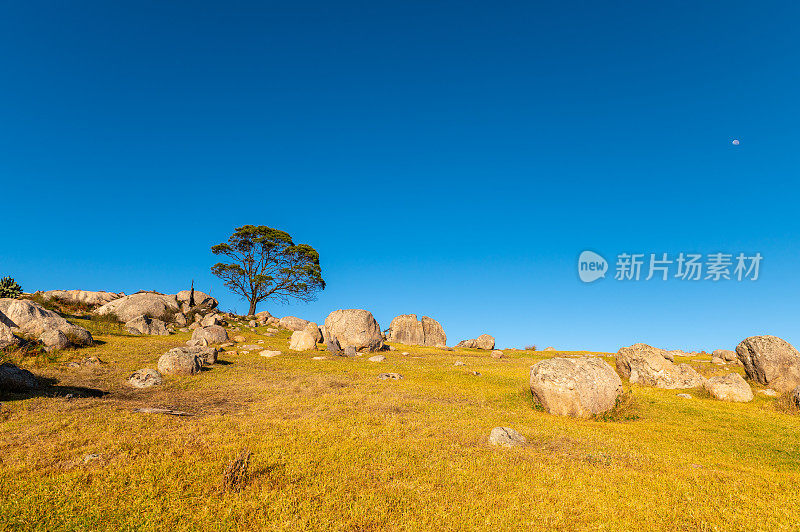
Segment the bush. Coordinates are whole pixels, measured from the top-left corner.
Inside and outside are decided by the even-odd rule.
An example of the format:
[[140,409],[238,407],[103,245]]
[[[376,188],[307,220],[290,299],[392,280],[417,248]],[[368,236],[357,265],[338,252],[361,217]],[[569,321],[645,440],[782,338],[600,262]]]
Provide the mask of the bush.
[[600,421],[620,422],[621,421],[634,421],[639,419],[641,415],[640,409],[640,405],[633,395],[632,391],[628,390],[618,397],[613,408],[605,413],[593,416],[595,420]]
[[537,346],[535,345],[527,345],[526,347],[525,345],[525,350],[530,351],[537,351]]
[[14,281],[14,279],[10,277],[3,277],[0,281],[0,298],[14,298],[19,297],[22,293],[22,289],[20,285]]

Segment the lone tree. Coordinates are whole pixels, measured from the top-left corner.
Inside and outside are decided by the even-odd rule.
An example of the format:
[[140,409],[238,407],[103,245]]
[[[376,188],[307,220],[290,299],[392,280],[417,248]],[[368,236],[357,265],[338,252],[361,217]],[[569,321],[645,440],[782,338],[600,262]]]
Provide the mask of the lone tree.
[[306,244],[294,244],[290,235],[283,231],[264,226],[245,225],[236,229],[226,242],[211,247],[213,254],[227,256],[233,262],[215,264],[211,269],[212,273],[222,279],[227,287],[250,302],[248,315],[254,315],[259,302],[268,299],[287,301],[291,298],[307,301],[315,300],[317,290],[324,290],[325,284],[321,274],[318,252]]

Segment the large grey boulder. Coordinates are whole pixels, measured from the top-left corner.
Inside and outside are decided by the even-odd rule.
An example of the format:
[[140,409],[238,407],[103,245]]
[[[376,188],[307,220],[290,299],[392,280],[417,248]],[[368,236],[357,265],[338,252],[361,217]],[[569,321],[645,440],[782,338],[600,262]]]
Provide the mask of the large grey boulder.
[[724,376],[711,377],[704,383],[704,387],[713,398],[720,400],[738,402],[750,402],[753,398],[753,393],[751,388],[745,380],[737,373],[731,373]]
[[323,340],[323,336],[319,327],[316,322],[309,322],[303,330],[304,331],[311,335],[315,343],[319,343]]
[[663,351],[644,344],[634,344],[633,346],[621,348],[616,356],[615,361],[617,371],[623,378],[628,378],[630,382],[667,389],[683,389],[701,386],[705,379],[688,364],[675,364],[663,356]]
[[181,353],[190,354],[196,356],[201,364],[202,365],[212,365],[216,363],[220,351],[218,348],[205,345],[196,345],[198,346],[176,347],[169,350],[170,353]]
[[140,316],[125,323],[125,329],[128,333],[136,335],[169,335],[164,322],[158,319],[152,318],[145,316]]
[[0,298],[0,321],[10,328],[13,333],[38,338],[48,331],[57,330],[63,333],[69,339],[70,345],[83,346],[91,345],[93,341],[91,334],[87,330],[68,321],[55,312],[45,309],[31,301],[6,298]]
[[372,351],[381,349],[383,345],[383,337],[378,323],[369,311],[362,309],[339,309],[329,314],[325,320],[323,334],[326,338],[332,337],[336,338],[342,348],[352,347],[358,350],[365,350]]
[[195,329],[192,335],[192,340],[204,339],[209,344],[217,344],[226,342],[229,338],[226,330],[221,326],[215,325]]
[[139,292],[110,302],[92,311],[99,315],[115,314],[124,324],[140,316],[146,316],[161,319],[179,312],[178,300],[175,295],[162,294],[154,292]]
[[736,348],[736,352],[749,378],[783,393],[789,392],[800,384],[800,354],[791,344],[780,338],[768,335],[745,338]]
[[216,308],[218,305],[218,301],[214,298],[202,292],[195,290],[194,293],[194,305],[190,306],[191,290],[184,290],[178,292],[175,296],[182,309],[188,311],[194,309],[210,310]]
[[285,329],[296,331],[304,330],[309,323],[309,321],[297,317],[291,316],[286,316],[279,319],[279,326]]
[[304,330],[294,331],[291,336],[289,343],[289,349],[296,351],[306,351],[315,349],[316,343],[310,333]]
[[0,392],[12,392],[23,393],[37,389],[39,385],[35,376],[29,371],[19,368],[12,364],[8,363],[4,363],[0,365]]
[[157,366],[160,373],[166,375],[187,376],[199,373],[201,368],[201,363],[199,357],[195,354],[174,350],[164,354],[159,358]]
[[424,315],[419,321],[415,314],[399,315],[393,319],[386,333],[386,341],[395,342],[407,345],[413,345],[443,347],[446,346],[446,336],[440,323],[432,318]]
[[530,378],[530,388],[535,402],[539,404],[548,412],[552,414],[584,418],[605,412],[614,407],[617,399],[623,392],[622,382],[614,369],[600,358],[587,356],[578,358],[563,358],[557,357],[540,361],[531,367]]
[[70,346],[70,341],[64,333],[56,329],[52,329],[43,333],[39,338],[44,346],[46,352],[51,352],[64,349]]
[[495,346],[495,338],[487,334],[483,334],[475,339],[463,340],[456,345],[456,347],[467,348],[474,348],[488,350],[493,350]]
[[103,305],[126,295],[123,293],[117,293],[102,291],[70,290],[51,290],[36,293],[46,300],[56,299],[72,303],[84,304],[95,307]]

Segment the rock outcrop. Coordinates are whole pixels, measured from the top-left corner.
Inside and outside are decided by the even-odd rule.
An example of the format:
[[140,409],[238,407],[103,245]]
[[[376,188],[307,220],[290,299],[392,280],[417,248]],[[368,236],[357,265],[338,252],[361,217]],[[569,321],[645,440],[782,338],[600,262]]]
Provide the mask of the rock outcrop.
[[675,364],[663,356],[663,350],[644,344],[636,344],[632,346],[621,348],[617,354],[615,362],[617,371],[621,376],[628,378],[630,382],[667,389],[681,389],[698,387],[703,384],[704,378],[687,364]]
[[285,329],[296,331],[304,330],[309,323],[309,321],[297,317],[291,316],[286,316],[279,319],[279,326]]
[[145,316],[170,321],[171,316],[179,311],[179,304],[175,295],[162,294],[154,292],[140,292],[111,301],[92,311],[99,315],[115,314],[123,324],[141,316]]
[[[32,301],[6,298],[0,298],[0,322],[10,329],[12,333],[39,339],[51,331],[60,331],[68,340],[70,345],[81,346],[91,345],[93,341],[91,334],[87,330],[68,321],[55,312],[43,308]],[[47,339],[55,339],[57,335],[49,334]],[[0,336],[7,336],[7,333],[0,333]]]
[[495,338],[487,334],[483,334],[475,339],[463,340],[456,345],[456,347],[467,348],[474,348],[488,350],[493,350],[495,346]]
[[736,348],[736,352],[749,378],[763,385],[767,385],[780,392],[785,393],[790,391],[800,384],[800,354],[791,344],[780,338],[768,335],[745,338]]
[[342,348],[352,347],[358,350],[374,351],[383,348],[383,337],[378,323],[369,311],[362,309],[340,309],[329,314],[325,320],[323,334],[326,339],[330,337],[335,338]]
[[94,307],[98,307],[125,296],[125,293],[117,293],[102,291],[70,290],[51,290],[36,293],[44,299],[49,300],[54,298],[65,302],[82,304]]
[[140,335],[169,335],[164,322],[158,319],[145,316],[140,316],[125,323],[125,329],[129,334]]
[[227,342],[229,338],[226,330],[222,326],[216,325],[210,325],[212,326],[202,327],[194,330],[192,336],[192,340],[205,340],[208,345]]
[[599,357],[565,358],[557,357],[540,361],[531,367],[530,378],[530,388],[536,403],[540,404],[546,411],[552,414],[584,418],[605,412],[614,407],[617,399],[623,392],[622,382],[614,369]]
[[419,321],[415,314],[399,315],[394,318],[386,332],[386,341],[395,342],[407,345],[414,345],[440,347],[446,346],[446,336],[440,323],[434,319],[424,315]]
[[163,382],[162,374],[157,371],[152,369],[140,369],[135,372],[128,378],[128,382],[132,387],[139,388],[147,388],[153,386],[161,385]]

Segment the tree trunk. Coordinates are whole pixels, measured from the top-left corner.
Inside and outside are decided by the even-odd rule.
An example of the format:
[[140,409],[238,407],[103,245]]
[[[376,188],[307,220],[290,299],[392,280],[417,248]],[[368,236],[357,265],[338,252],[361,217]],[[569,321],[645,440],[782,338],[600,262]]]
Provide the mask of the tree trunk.
[[250,302],[250,306],[249,310],[248,315],[255,315],[256,308],[257,302],[256,300],[251,300]]

